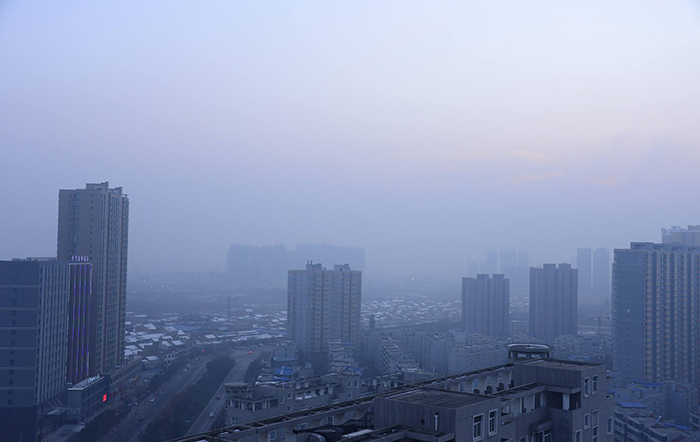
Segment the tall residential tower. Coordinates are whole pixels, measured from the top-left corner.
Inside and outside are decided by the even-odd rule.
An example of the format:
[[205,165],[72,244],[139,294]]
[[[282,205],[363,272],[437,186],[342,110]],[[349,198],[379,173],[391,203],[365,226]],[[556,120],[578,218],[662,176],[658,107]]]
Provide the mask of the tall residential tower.
[[128,236],[129,216],[129,200],[120,187],[110,189],[108,181],[97,184],[87,184],[85,189],[60,190],[59,197],[58,244],[58,260],[71,261],[74,256],[87,257],[92,264],[92,297],[88,314],[89,375],[93,375],[105,372],[122,363],[124,346],[124,332],[126,300]]
[[616,249],[614,253],[613,278],[613,337],[615,370],[627,381],[634,380],[657,382],[668,380],[687,381],[700,388],[700,369],[698,365],[700,344],[700,247],[672,244],[632,243],[629,249]]
[[468,333],[476,333],[498,337],[506,337],[510,335],[509,324],[509,292],[510,281],[500,274],[493,275],[492,279],[488,275],[480,274],[476,278],[468,277],[462,279],[462,322],[464,331]]
[[570,264],[544,264],[542,268],[530,268],[530,307],[529,324],[530,334],[544,339],[547,343],[551,343],[560,335],[577,335],[578,287],[578,275],[576,269],[572,269]]
[[310,359],[327,352],[329,339],[337,339],[350,344],[355,348],[359,346],[360,330],[361,287],[361,271],[351,271],[349,265],[335,265],[333,270],[326,270],[322,265],[309,262],[304,270],[291,270],[288,274],[288,337],[295,342],[304,356]]

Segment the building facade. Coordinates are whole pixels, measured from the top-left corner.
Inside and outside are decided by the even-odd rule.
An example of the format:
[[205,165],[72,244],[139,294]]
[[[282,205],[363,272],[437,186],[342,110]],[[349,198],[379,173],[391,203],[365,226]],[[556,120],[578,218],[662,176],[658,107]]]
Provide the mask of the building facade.
[[87,323],[89,348],[88,355],[90,376],[108,371],[113,367],[122,363],[124,351],[124,331],[126,298],[129,214],[129,200],[121,187],[110,188],[108,182],[96,184],[87,184],[85,189],[61,190],[59,194],[59,210],[57,255],[59,260],[68,261],[77,256],[86,256],[92,264],[92,295]]
[[700,246],[700,225],[688,225],[687,230],[679,226],[673,226],[669,229],[662,229],[662,243],[667,244],[677,244],[691,246]]
[[498,274],[492,276],[480,274],[476,278],[468,277],[462,279],[462,329],[468,333],[478,333],[491,336],[506,337],[510,335],[509,322],[510,293],[509,280]]
[[0,434],[0,441],[32,441],[39,440],[62,423],[62,403],[66,379],[69,292],[70,285],[69,264],[51,259],[39,259],[31,258],[24,260],[0,261],[0,381],[0,426],[3,430]]
[[70,298],[68,312],[68,344],[66,382],[76,384],[89,377],[89,353],[90,349],[89,342],[89,318],[90,304],[92,300],[92,264],[87,261],[87,257],[77,257],[69,264],[70,278]]
[[700,371],[698,365],[700,310],[700,247],[687,246],[676,244],[632,243],[629,249],[616,249],[613,270],[613,331],[614,365],[623,380],[657,382],[672,380],[689,382],[696,387],[700,385]]
[[598,248],[593,251],[592,272],[592,293],[598,297],[609,297],[611,293],[611,280],[610,276],[611,272],[610,253],[607,248]]
[[322,265],[309,262],[304,270],[294,270],[288,272],[288,337],[296,343],[302,354],[302,358],[327,353],[330,339],[348,343],[354,348],[359,348],[360,332],[361,279],[361,271],[352,271],[348,265],[335,265],[333,270],[326,270]]
[[578,287],[580,296],[585,297],[590,296],[592,289],[592,254],[590,248],[578,248],[577,252]]
[[531,335],[544,339],[548,343],[552,343],[560,335],[577,335],[578,305],[578,285],[577,270],[571,268],[571,264],[544,264],[542,268],[531,268],[530,275],[529,329]]

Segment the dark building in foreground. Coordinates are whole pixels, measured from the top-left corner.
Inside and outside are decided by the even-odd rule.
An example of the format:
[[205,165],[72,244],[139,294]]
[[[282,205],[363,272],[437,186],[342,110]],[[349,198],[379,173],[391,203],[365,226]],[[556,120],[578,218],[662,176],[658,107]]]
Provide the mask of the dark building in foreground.
[[509,311],[510,297],[509,280],[498,274],[492,276],[481,274],[475,278],[469,277],[462,279],[462,327],[468,333],[478,333],[491,336],[500,337],[509,336]]
[[529,329],[531,335],[544,339],[548,343],[552,343],[560,335],[577,335],[578,289],[577,269],[571,269],[571,264],[544,264],[542,268],[531,268],[530,279]]
[[0,442],[37,441],[60,426],[65,421],[63,395],[65,390],[69,294],[70,280],[68,263],[60,262],[53,259],[33,259],[0,261],[0,429]]
[[70,282],[70,294],[68,310],[68,337],[66,382],[76,384],[89,377],[89,353],[90,349],[89,342],[89,314],[92,297],[92,264],[87,261],[87,257],[77,257],[69,264]]
[[[613,440],[614,399],[606,393],[608,387],[604,365],[545,359],[550,350],[533,349],[527,345],[511,345],[508,351],[517,359],[510,363],[482,370],[413,383],[397,381],[398,387],[379,393],[240,425],[235,425],[207,433],[179,439],[184,442],[244,441],[315,442],[325,441],[376,442],[416,441],[431,442],[526,442],[585,441],[608,442]],[[297,395],[313,397],[316,387],[300,385]]]
[[613,279],[613,337],[615,370],[627,381],[659,382],[669,380],[686,381],[700,388],[700,369],[699,365],[700,338],[700,247],[676,244],[632,243],[629,249],[616,249],[614,256]]
[[88,321],[88,342],[89,376],[104,372],[123,363],[127,270],[129,211],[129,200],[121,187],[110,188],[108,182],[94,184],[87,184],[85,189],[61,190],[59,194],[58,236],[57,255],[59,260],[69,262],[75,257],[86,257],[92,264],[91,296]]

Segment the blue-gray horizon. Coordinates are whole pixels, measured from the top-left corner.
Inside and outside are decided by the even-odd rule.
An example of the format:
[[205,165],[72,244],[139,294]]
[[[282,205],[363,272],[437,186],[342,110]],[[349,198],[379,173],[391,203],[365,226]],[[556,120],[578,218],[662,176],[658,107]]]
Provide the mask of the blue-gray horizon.
[[350,3],[303,2],[287,4],[147,2],[0,3],[0,144],[3,156],[0,237],[0,258],[55,255],[58,190],[106,180],[131,195],[130,275],[171,270],[224,270],[229,243],[268,244],[326,243],[366,248],[368,275],[431,274],[453,277],[465,271],[467,260],[483,258],[487,249],[526,248],[536,262],[572,262],[577,247],[627,247],[631,241],[660,241],[660,227],[700,223],[700,213],[692,199],[699,182],[695,168],[700,156],[700,128],[695,121],[700,112],[700,5],[695,1],[625,1],[554,4],[547,2],[447,3],[358,1]]

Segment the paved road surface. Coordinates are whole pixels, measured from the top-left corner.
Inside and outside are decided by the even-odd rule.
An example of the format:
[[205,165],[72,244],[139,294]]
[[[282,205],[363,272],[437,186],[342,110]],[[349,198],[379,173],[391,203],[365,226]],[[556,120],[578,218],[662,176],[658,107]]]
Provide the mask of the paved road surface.
[[[217,421],[220,426],[223,421],[223,415],[225,399],[225,388],[223,382],[222,384],[199,416],[195,421],[186,435],[191,435],[206,432],[212,429],[212,425]],[[246,352],[236,353],[235,357],[236,365],[229,374],[224,382],[243,381],[247,369],[250,363],[264,351],[269,351],[271,348],[260,348],[253,350],[253,355]],[[216,399],[216,395],[220,395],[222,399]],[[214,417],[209,417],[212,412]]]
[[[199,361],[190,362],[191,366],[187,373],[181,372],[159,390],[162,392],[155,402],[149,402],[147,398],[144,404],[139,404],[137,413],[133,413],[114,431],[100,438],[100,442],[131,442],[138,441],[138,437],[141,431],[143,431],[151,420],[155,418],[159,412],[163,410],[178,393],[197,382],[206,371],[206,363],[211,360],[211,357],[201,357]],[[145,416],[142,421],[137,420],[140,415]]]

